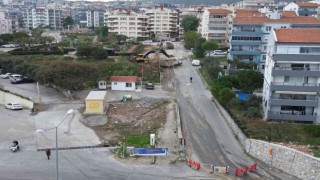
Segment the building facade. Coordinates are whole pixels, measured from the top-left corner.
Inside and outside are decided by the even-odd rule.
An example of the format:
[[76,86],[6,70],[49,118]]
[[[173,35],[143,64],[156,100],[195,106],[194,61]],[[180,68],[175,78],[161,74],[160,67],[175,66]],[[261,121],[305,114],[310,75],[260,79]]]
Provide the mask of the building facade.
[[161,7],[159,8],[151,9],[145,12],[145,15],[149,17],[148,22],[148,31],[155,34],[157,40],[171,39],[172,34],[174,34],[178,33],[179,29],[178,24],[178,12],[174,10],[169,9]]
[[29,29],[38,28],[36,27],[43,26],[48,26],[53,29],[57,30],[62,28],[62,19],[61,12],[60,10],[53,7],[48,8],[46,7],[37,7],[35,8],[24,8],[22,11],[23,23],[23,27]]
[[274,29],[271,34],[268,45],[268,53],[264,77],[263,94],[264,119],[270,120],[293,121],[299,121],[320,123],[320,99],[319,101],[320,90],[320,28],[293,28],[285,29],[281,29]]
[[244,1],[240,1],[231,5],[234,9],[248,9],[257,10],[265,7],[270,9],[274,9],[276,6],[274,2],[274,0],[242,0]]
[[120,10],[105,13],[105,25],[108,26],[109,32],[113,32],[119,34],[125,35],[131,39],[140,41],[145,40],[149,38],[148,23],[148,16],[136,13],[132,11],[128,10],[128,11],[122,9],[118,9]]
[[5,13],[4,12],[0,12],[0,34],[8,34],[12,33],[12,23],[11,19],[7,19],[5,16]]
[[215,41],[219,46],[228,47],[229,47],[229,42],[231,38],[232,27],[233,15],[232,11],[231,11],[227,9],[206,9],[203,14],[202,20],[201,22],[202,24],[201,35],[207,40]]
[[313,17],[308,17],[298,16],[293,12],[289,12],[271,11],[266,13],[262,13],[258,11],[237,10],[234,20],[232,33],[230,53],[230,57],[232,61],[254,62],[257,66],[257,70],[258,69],[262,72],[264,72],[266,58],[267,56],[267,47],[268,39],[272,29],[277,28],[300,28],[304,27],[309,28],[320,28],[320,22],[317,18]]
[[291,2],[282,9],[285,11],[294,11],[300,16],[312,16],[317,17],[317,13],[320,5],[316,3],[304,2]]
[[104,16],[105,10],[99,10],[81,9],[76,9],[74,15],[75,24],[77,24],[81,27],[99,27],[104,26]]

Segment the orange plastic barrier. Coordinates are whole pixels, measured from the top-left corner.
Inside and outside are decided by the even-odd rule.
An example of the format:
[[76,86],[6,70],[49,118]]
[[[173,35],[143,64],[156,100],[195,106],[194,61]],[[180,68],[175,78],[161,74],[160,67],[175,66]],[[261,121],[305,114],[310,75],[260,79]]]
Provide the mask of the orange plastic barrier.
[[257,169],[257,163],[254,163],[250,168],[249,172],[252,172]]
[[199,170],[200,168],[200,163],[196,161],[190,160],[187,161],[188,166],[193,168],[194,169]]
[[239,169],[235,169],[235,176],[242,175],[246,174],[248,170],[248,168],[237,168]]

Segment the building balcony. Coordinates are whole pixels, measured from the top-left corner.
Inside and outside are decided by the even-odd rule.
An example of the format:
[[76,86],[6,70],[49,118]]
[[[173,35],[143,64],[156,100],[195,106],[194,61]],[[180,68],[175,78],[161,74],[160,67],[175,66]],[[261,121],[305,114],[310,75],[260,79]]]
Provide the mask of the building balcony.
[[314,98],[316,97],[312,98],[309,98],[305,100],[293,99],[284,99],[274,98],[270,98],[270,105],[274,105],[279,106],[283,105],[292,106],[300,106],[317,107],[318,105],[318,98]]
[[313,77],[320,77],[320,69],[318,68],[306,68],[300,67],[302,68],[296,67],[274,67],[272,70],[273,77],[274,76],[295,76],[302,77],[306,76]]
[[231,40],[231,42],[232,46],[239,45],[244,45],[253,46],[251,45],[260,46],[262,43],[262,41],[252,41],[238,40]]
[[317,114],[306,113],[302,111],[284,111],[276,112],[268,111],[267,115],[267,119],[278,120],[295,121],[299,121],[312,122],[316,121]]
[[320,87],[318,83],[299,83],[281,82],[272,82],[270,86],[271,91],[288,91],[288,90],[296,92],[318,92]]
[[231,55],[260,55],[261,53],[261,51],[259,50],[247,50],[235,49],[231,49],[230,54]]
[[233,31],[232,34],[234,36],[261,36],[263,35],[263,31]]

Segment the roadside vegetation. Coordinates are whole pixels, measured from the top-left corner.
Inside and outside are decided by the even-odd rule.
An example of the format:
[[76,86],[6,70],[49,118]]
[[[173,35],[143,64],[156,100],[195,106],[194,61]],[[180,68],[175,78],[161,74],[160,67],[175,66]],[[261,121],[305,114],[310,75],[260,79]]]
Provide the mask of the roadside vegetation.
[[309,149],[315,157],[320,157],[320,126],[318,125],[301,123],[287,122],[282,122],[266,121],[262,120],[263,111],[262,108],[262,98],[252,95],[245,101],[240,101],[236,96],[234,89],[247,92],[252,92],[261,89],[263,85],[263,75],[259,72],[252,70],[256,66],[253,64],[248,64],[237,62],[232,63],[232,67],[242,69],[240,70],[230,71],[229,75],[218,78],[219,72],[225,72],[219,65],[222,59],[214,57],[207,57],[203,59],[203,66],[199,70],[200,74],[204,77],[215,98],[222,104],[232,117],[239,127],[247,137],[279,143],[305,145],[309,145]]

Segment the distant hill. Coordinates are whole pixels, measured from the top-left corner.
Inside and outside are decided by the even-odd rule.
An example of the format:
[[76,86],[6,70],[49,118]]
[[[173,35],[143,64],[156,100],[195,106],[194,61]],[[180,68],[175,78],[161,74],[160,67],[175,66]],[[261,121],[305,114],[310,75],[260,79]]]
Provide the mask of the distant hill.
[[[231,4],[241,1],[239,0],[151,0],[154,2],[160,3],[177,4],[194,5],[214,5],[227,4]],[[293,2],[293,0],[276,0],[275,2],[277,3],[281,1],[282,2]],[[306,0],[295,0],[296,2],[303,1],[308,1]],[[144,1],[151,1],[149,0],[141,0]]]

